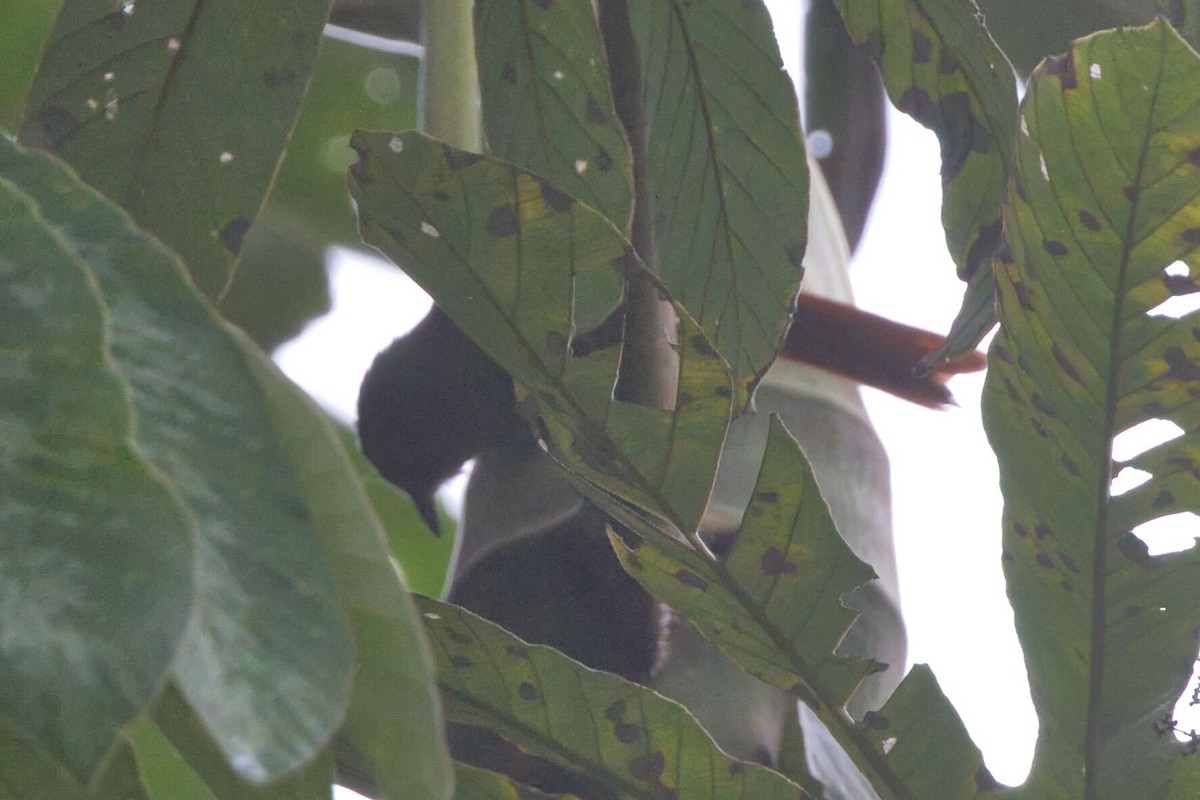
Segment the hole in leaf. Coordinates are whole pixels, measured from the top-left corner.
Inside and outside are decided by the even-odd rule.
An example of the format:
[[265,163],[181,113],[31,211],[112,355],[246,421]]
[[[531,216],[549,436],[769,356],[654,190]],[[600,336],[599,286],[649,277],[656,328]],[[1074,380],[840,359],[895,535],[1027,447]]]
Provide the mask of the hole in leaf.
[[1152,448],[1181,436],[1184,432],[1178,425],[1168,420],[1153,418],[1137,424],[1115,436],[1112,445],[1112,458],[1119,462],[1125,462]]
[[1153,477],[1151,473],[1131,467],[1123,467],[1110,484],[1110,495],[1114,497],[1119,496],[1147,482]]
[[1134,528],[1132,533],[1145,543],[1151,556],[1157,556],[1189,549],[1194,546],[1196,537],[1200,537],[1200,516],[1192,512],[1181,512],[1153,519]]
[[1187,277],[1190,273],[1190,269],[1185,262],[1177,260],[1164,269],[1167,275],[1178,277]]
[[1192,739],[1188,732],[1200,730],[1200,660],[1193,662],[1193,668],[1191,677],[1184,692],[1176,703],[1173,714],[1176,724],[1175,736],[1180,742],[1186,742]]
[[1164,316],[1177,319],[1200,308],[1200,291],[1196,291],[1190,283],[1191,270],[1184,261],[1175,261],[1164,270],[1168,287],[1173,291],[1178,292],[1147,312],[1148,316]]

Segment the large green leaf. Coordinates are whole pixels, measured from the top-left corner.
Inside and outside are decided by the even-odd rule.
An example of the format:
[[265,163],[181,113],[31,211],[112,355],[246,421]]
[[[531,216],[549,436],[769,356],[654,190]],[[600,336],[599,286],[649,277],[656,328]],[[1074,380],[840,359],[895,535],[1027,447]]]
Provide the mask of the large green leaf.
[[356,763],[364,762],[383,799],[394,800],[447,800],[454,784],[437,699],[432,658],[414,607],[397,568],[389,558],[383,528],[339,436],[324,411],[280,373],[264,354],[242,337],[248,363],[268,403],[276,435],[311,506],[312,522],[321,543],[333,560],[342,605],[349,616],[357,646],[357,664],[349,707],[337,743],[356,754]]
[[731,366],[739,401],[745,401],[753,384],[774,358],[785,331],[800,278],[805,239],[808,178],[794,87],[783,69],[768,13],[760,0],[732,3],[721,0],[631,0],[627,5],[627,22],[605,20],[606,44],[616,80],[625,83],[616,100],[635,150],[638,207],[633,239],[640,253]]
[[[974,0],[871,0],[867,2],[835,1],[854,40],[872,46],[887,93],[894,104],[937,135],[941,146],[943,201],[942,219],[950,253],[963,280],[970,280],[988,266],[1001,237],[1001,201],[1012,160],[1016,105],[1015,81],[1011,66],[986,32]],[[993,323],[991,281],[973,280],[950,342],[938,355],[954,355],[971,350]]]
[[629,244],[608,220],[540,177],[493,158],[460,151],[413,132],[397,135],[359,132],[352,141],[361,158],[351,171],[351,189],[358,203],[364,239],[384,251],[435,297],[440,307],[534,398],[555,451],[575,470],[688,533],[695,530],[706,505],[730,411],[732,392],[725,363],[682,308],[678,331],[665,334],[678,357],[678,410],[660,410],[613,399],[621,347],[597,334],[618,308],[627,274],[649,279]]
[[5,732],[0,732],[0,795],[7,800],[151,800],[140,780],[138,765],[133,749],[126,742],[118,742],[106,758],[102,770],[87,784],[81,783],[71,776],[43,750],[29,740],[11,737]]
[[227,286],[241,241],[258,213],[295,121],[314,66],[330,0],[269,0],[248,4],[232,0],[170,2],[66,0],[46,45],[30,95],[22,136],[26,143],[51,149],[73,165],[84,179],[124,207],[137,220],[183,255],[201,291],[214,298]]
[[561,800],[576,800],[575,795],[549,795],[515,783],[505,776],[483,769],[460,763],[455,763],[455,800],[531,800],[557,798]]
[[585,3],[547,3],[542,0],[484,0],[475,4],[475,25],[483,118],[490,152],[548,178],[578,200],[598,210],[623,231],[628,223],[632,201],[632,157],[612,101],[606,58],[590,5]]
[[6,4],[3,10],[5,47],[0,48],[0,126],[16,131],[21,126],[27,92],[41,54],[41,45],[52,25],[62,0],[26,0],[26,2]]
[[[48,155],[22,150],[6,140],[0,143],[0,172],[35,186],[42,213],[91,266],[111,315],[112,349],[117,366],[130,382],[137,417],[136,440],[156,466],[175,483],[198,525],[195,613],[174,669],[183,691],[234,766],[244,775],[261,781],[292,769],[322,747],[344,715],[353,663],[353,643],[339,607],[333,572],[314,527],[314,509],[278,441],[266,401],[247,365],[243,350],[192,286],[176,256],[133,225],[127,216]],[[107,412],[91,410],[97,421]]]
[[[1156,728],[1184,689],[1196,652],[1198,549],[1153,558],[1132,530],[1141,523],[1174,512],[1200,510],[1197,446],[1200,423],[1200,313],[1177,319],[1148,313],[1172,295],[1198,291],[1200,120],[1200,59],[1166,23],[1106,33],[1077,42],[1068,56],[1050,60],[1036,71],[1022,105],[1016,167],[1004,215],[1011,256],[997,261],[1002,329],[992,346],[984,399],[985,427],[999,458],[1004,496],[1004,567],[1041,725],[1034,766],[1024,797],[1155,798],[1166,796],[1179,746]],[[1147,419],[1170,419],[1185,433],[1125,462],[1113,461],[1113,437]],[[1116,497],[1109,486],[1116,471],[1128,465],[1150,474],[1148,482]],[[1175,262],[1188,276],[1166,271]]]
[[417,598],[434,646],[440,684],[448,718],[458,722],[486,726],[506,737],[522,749],[598,781],[620,798],[746,798],[805,797],[800,789],[775,772],[731,758],[720,751],[684,707],[612,674],[590,670],[548,647],[528,645],[497,626],[462,609],[425,598]]
[[[53,178],[43,174],[17,175],[0,166],[0,428],[0,675],[0,731],[12,747],[39,751],[27,764],[30,785],[52,780],[42,767],[62,770],[79,784],[86,784],[115,743],[120,728],[141,713],[161,685],[183,637],[191,609],[194,527],[180,500],[133,442],[134,416],[128,387],[109,354],[109,319],[79,243],[66,240],[32,197],[52,190]],[[8,154],[16,145],[0,136],[0,149]]]
[[[844,710],[849,698],[867,674],[881,666],[862,658],[836,655],[856,614],[843,604],[842,598],[872,577],[871,569],[856,558],[838,534],[803,454],[777,418],[773,418],[765,455],[754,494],[729,553],[719,560],[710,559],[665,537],[651,535],[639,546],[630,548],[614,535],[609,537],[628,571],[655,595],[683,613],[748,672],[797,696],[813,711],[883,798],[973,797],[964,791],[982,763],[944,696],[917,684],[897,691],[918,692],[925,702],[943,705],[950,723],[920,734],[922,741],[933,735],[933,744],[913,745],[911,750],[938,750],[946,757],[925,762],[916,757],[902,768],[875,731],[886,710],[855,724]],[[953,775],[943,794],[929,795],[926,790]],[[903,723],[907,741],[914,723]],[[974,761],[958,755],[974,753]]]

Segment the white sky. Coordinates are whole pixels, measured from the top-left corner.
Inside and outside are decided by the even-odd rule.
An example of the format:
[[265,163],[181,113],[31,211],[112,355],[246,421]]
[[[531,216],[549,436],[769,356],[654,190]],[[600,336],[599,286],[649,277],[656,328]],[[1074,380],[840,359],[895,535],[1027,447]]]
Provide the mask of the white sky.
[[[869,389],[864,391],[866,404],[888,451],[892,470],[894,526],[911,661],[930,663],[998,780],[1015,785],[1025,778],[1031,760],[1036,725],[1000,567],[1000,499],[995,462],[978,421],[982,375],[958,377],[950,384],[961,408],[934,413]],[[857,301],[863,307],[909,324],[945,332],[958,308],[962,291],[945,247],[941,225],[938,150],[934,136],[892,110],[888,159],[883,182],[851,273]],[[277,352],[276,360],[287,373],[343,419],[352,419],[358,384],[375,353],[422,317],[429,301],[397,268],[345,256],[331,259],[335,309]],[[769,0],[790,74],[799,74],[801,1]],[[1188,545],[1197,532],[1194,517],[1181,542],[1178,526],[1174,532],[1176,547]],[[355,796],[339,789],[340,800]],[[1200,725],[1194,714],[1187,725]]]

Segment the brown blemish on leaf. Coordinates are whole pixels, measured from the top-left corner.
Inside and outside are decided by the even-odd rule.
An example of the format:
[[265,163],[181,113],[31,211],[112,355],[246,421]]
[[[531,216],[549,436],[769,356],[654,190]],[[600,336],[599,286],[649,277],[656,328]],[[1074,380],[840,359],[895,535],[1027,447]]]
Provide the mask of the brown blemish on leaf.
[[729,398],[732,394],[732,389],[728,385],[722,384],[715,389],[715,395],[722,398]]
[[702,591],[706,591],[708,585],[707,581],[688,570],[681,568],[674,573],[674,577],[681,583],[692,588]]
[[1016,534],[1019,538],[1027,538],[1029,534],[1028,528],[1024,524],[1020,523],[1014,523],[1013,529]]
[[1043,438],[1049,438],[1049,433],[1044,424],[1038,418],[1030,418],[1030,424],[1036,433]]
[[744,773],[746,768],[745,762],[735,761],[730,763],[728,769],[729,775],[735,777]]
[[1013,363],[1012,353],[1008,352],[1008,348],[1001,344],[994,344],[992,347],[992,352],[995,356],[1006,364],[1010,364]]
[[1027,193],[1024,182],[1018,179],[1019,180],[1014,180],[1014,190],[1018,198],[1023,202],[1028,203],[1029,199]]
[[1003,378],[1010,400],[1014,403],[1020,405],[1024,405],[1024,400],[1016,388],[1008,378]]
[[74,116],[65,106],[55,103],[46,103],[39,107],[35,114],[35,118],[37,126],[45,137],[51,147],[56,148],[66,139],[82,128],[83,122]]
[[1059,549],[1056,553],[1061,563],[1071,572],[1077,574],[1081,572],[1077,565],[1063,550]]
[[235,218],[225,223],[221,228],[218,234],[219,241],[226,250],[235,255],[239,253],[245,238],[251,227],[252,219],[243,216]]
[[548,10],[552,5],[553,0],[533,0],[536,7],[542,10]]
[[1053,407],[1037,392],[1031,393],[1031,401],[1033,405],[1038,411],[1051,418],[1056,418],[1057,415]]
[[977,236],[968,250],[966,257],[966,263],[967,277],[974,275],[979,268],[986,267],[991,256],[995,253],[1000,240],[1003,229],[1003,222],[1001,217],[997,217],[993,220],[979,227]]
[[505,652],[509,657],[525,660],[529,660],[529,652],[527,648],[523,646],[514,644],[505,645]]
[[1006,550],[1002,550],[1001,558],[1002,562],[1010,563],[1014,561],[1015,559],[1013,555],[1010,551]]
[[1023,283],[1018,282],[1013,284],[1013,288],[1018,300],[1020,307],[1027,312],[1032,312],[1034,309],[1027,289]]
[[605,718],[611,721],[616,722],[622,720],[626,709],[625,701],[621,700],[617,700],[605,709],[604,714]]
[[1059,257],[1066,256],[1070,250],[1062,243],[1054,240],[1043,239],[1042,244],[1044,250],[1049,254],[1055,257]]
[[1176,498],[1171,491],[1163,489],[1156,497],[1153,501],[1152,504],[1154,508],[1164,508],[1172,506],[1176,503]]
[[930,63],[932,56],[932,42],[923,32],[915,28],[911,30],[912,44],[912,62],[916,64]]
[[1136,200],[1138,193],[1136,187],[1129,185],[1122,188],[1122,194],[1128,202],[1132,203]]
[[626,557],[626,566],[633,571],[644,571],[644,566],[640,560],[636,555],[631,554]]
[[270,89],[280,89],[292,85],[297,81],[298,75],[295,71],[286,67],[279,70],[269,70],[263,73],[263,79],[266,86]]
[[771,491],[759,491],[754,494],[755,500],[761,503],[774,505],[779,503],[779,496],[777,492]]
[[868,711],[863,718],[862,723],[871,730],[884,731],[890,729],[890,719],[884,715],[876,711]]
[[1061,579],[1059,584],[1061,589],[1066,592],[1074,592],[1074,584],[1068,580],[1064,579]]
[[1083,384],[1082,380],[1073,364],[1059,348],[1057,344],[1052,344],[1052,354],[1056,362],[1066,375],[1076,382]]
[[958,72],[959,66],[957,59],[946,49],[942,49],[939,54],[938,65],[938,73],[945,76],[953,75]]
[[1091,213],[1085,209],[1081,209],[1078,213],[1078,218],[1083,225],[1090,230],[1095,231],[1101,230],[1102,225],[1098,219]]
[[485,229],[489,236],[496,238],[503,238],[517,235],[520,230],[520,221],[516,209],[511,205],[506,205],[492,211],[488,217]]
[[1169,375],[1176,380],[1187,381],[1200,380],[1200,368],[1188,358],[1186,354],[1181,348],[1173,347],[1167,349],[1163,354],[1169,368]]
[[594,160],[597,169],[602,172],[607,172],[611,170],[614,165],[612,157],[604,147],[598,147]]
[[1063,90],[1069,90],[1077,88],[1077,79],[1073,62],[1073,54],[1069,51],[1061,56],[1050,56],[1045,63],[1045,72],[1058,78]]
[[538,695],[537,689],[531,684],[527,682],[522,682],[517,688],[518,697],[526,701],[533,701],[537,699]]
[[446,202],[450,200],[450,195],[445,191],[441,189],[437,189],[432,192],[431,195],[434,199],[440,202]]
[[585,118],[589,123],[599,125],[605,124],[608,120],[607,116],[602,109],[593,94],[589,92],[586,99],[585,114]]
[[637,724],[622,722],[617,722],[614,726],[614,734],[618,741],[624,744],[631,744],[635,742],[640,738],[641,732],[641,727]]
[[1053,569],[1054,565],[1053,561],[1044,553],[1040,552],[1036,554],[1035,559],[1038,564],[1044,568]]
[[704,335],[697,334],[690,339],[689,342],[693,351],[709,359],[715,359],[719,358],[719,354]]
[[1068,455],[1063,454],[1060,461],[1063,466],[1067,471],[1067,472],[1073,476],[1078,476],[1081,474],[1078,465]]
[[451,666],[460,669],[469,668],[473,666],[473,662],[468,657],[460,655],[454,655],[449,658]]
[[764,575],[771,577],[778,577],[785,574],[793,574],[798,571],[796,566],[787,560],[784,553],[777,546],[770,546],[763,554],[760,559],[760,569]]
[[516,85],[518,81],[518,73],[514,66],[511,62],[505,62],[502,67],[500,74],[500,79],[505,83],[511,85]]
[[1123,611],[1124,616],[1128,618],[1134,618],[1141,615],[1144,611],[1144,607],[1137,605],[1132,605],[1125,608]]
[[467,635],[457,630],[447,628],[444,632],[445,637],[456,644],[464,646],[472,644],[472,639]]
[[1186,242],[1190,244],[1200,244],[1200,227],[1194,227],[1186,230],[1182,233],[1181,238]]
[[455,149],[448,146],[443,146],[443,153],[444,159],[449,167],[455,171],[461,170],[471,166],[481,160],[483,155]]
[[662,751],[654,751],[646,755],[632,759],[628,763],[629,771],[636,779],[646,782],[656,782],[665,768],[665,759]]
[[1116,548],[1126,559],[1138,566],[1145,568],[1153,568],[1154,562],[1149,554],[1147,545],[1135,535],[1130,532],[1119,537],[1116,542]]
[[1043,540],[1050,536],[1052,532],[1050,528],[1044,522],[1040,522],[1035,525],[1035,534],[1039,540]]
[[694,398],[692,394],[685,390],[680,390],[677,395],[675,407],[676,411],[686,408],[694,403]]
[[1200,147],[1196,147],[1188,152],[1187,159],[1193,166],[1200,167]]
[[564,213],[570,210],[574,202],[572,197],[548,181],[539,178],[538,182],[541,196],[548,208],[558,213]]

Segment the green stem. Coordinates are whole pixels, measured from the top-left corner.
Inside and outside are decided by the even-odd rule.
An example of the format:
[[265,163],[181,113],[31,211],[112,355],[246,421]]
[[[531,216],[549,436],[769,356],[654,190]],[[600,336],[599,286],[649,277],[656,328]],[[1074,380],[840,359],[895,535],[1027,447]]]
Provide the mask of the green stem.
[[473,0],[423,0],[421,37],[425,52],[421,65],[419,101],[419,129],[457,148],[475,152],[482,151],[482,135],[479,94],[472,14]]

